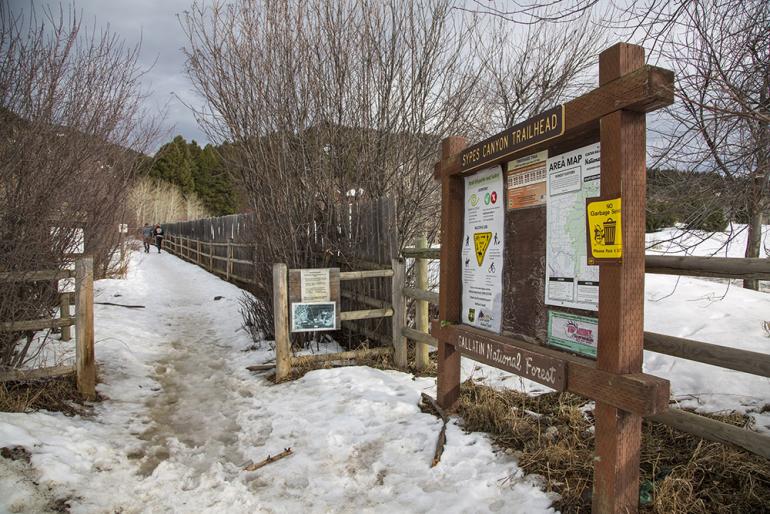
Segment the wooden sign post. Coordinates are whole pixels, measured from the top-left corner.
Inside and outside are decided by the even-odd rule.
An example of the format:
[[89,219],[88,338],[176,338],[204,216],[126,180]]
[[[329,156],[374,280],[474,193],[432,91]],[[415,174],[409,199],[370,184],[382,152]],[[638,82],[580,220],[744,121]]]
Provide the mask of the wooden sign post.
[[[669,399],[669,381],[642,373],[645,235],[646,155],[645,114],[673,103],[673,72],[644,64],[644,50],[636,45],[618,44],[600,54],[600,87],[468,148],[464,139],[452,137],[442,141],[442,158],[435,168],[435,175],[442,183],[441,261],[439,319],[433,322],[433,334],[438,340],[438,403],[445,409],[454,409],[459,398],[461,354],[559,390],[570,391],[596,400],[596,440],[593,507],[595,513],[634,512],[638,509],[639,457],[642,417],[666,411]],[[610,206],[612,217],[596,206],[593,213],[597,240],[601,239],[603,254],[597,255],[586,249],[588,265],[599,264],[598,280],[582,278],[573,301],[560,304],[547,300],[545,264],[548,202],[570,187],[568,173],[554,175],[553,197],[511,204],[505,215],[503,311],[501,335],[462,325],[462,252],[465,209],[464,178],[492,166],[528,158],[546,168],[539,152],[568,160],[592,156],[592,175],[577,173],[576,185],[588,180],[600,180],[592,199],[617,200]],[[584,346],[551,344],[550,323],[555,312],[559,323]],[[558,292],[581,278],[576,276],[550,285]],[[589,226],[584,226],[588,239],[592,234]],[[543,173],[541,183],[553,177]],[[528,186],[532,192],[545,186]],[[594,331],[598,322],[598,344]]]

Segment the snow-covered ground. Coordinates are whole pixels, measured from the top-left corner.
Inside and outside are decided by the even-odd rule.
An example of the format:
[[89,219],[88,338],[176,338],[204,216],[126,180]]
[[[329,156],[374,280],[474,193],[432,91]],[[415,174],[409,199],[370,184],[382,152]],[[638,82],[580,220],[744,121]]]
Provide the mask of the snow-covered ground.
[[[31,452],[31,464],[0,458],[0,512],[46,512],[52,500],[65,500],[73,512],[285,512],[549,512],[551,499],[537,487],[536,480],[524,476],[512,457],[494,449],[484,434],[466,434],[453,422],[448,426],[446,450],[438,467],[430,467],[441,422],[418,410],[420,392],[435,394],[434,381],[398,372],[355,367],[313,371],[295,382],[274,385],[244,369],[247,365],[265,362],[273,356],[267,344],[255,351],[242,351],[253,343],[240,326],[239,289],[168,254],[134,254],[127,280],[99,280],[95,286],[96,301],[147,306],[143,310],[95,305],[96,352],[100,382],[98,390],[107,400],[95,405],[95,416],[86,419],[45,412],[22,414],[0,413],[0,447],[19,445]],[[245,463],[276,454],[290,446],[295,454],[253,472],[242,471]],[[54,361],[67,355],[60,351]]]
[[[73,512],[490,512],[495,511],[548,512],[551,501],[532,477],[524,477],[512,458],[494,449],[485,435],[464,433],[455,423],[449,424],[447,448],[438,467],[430,467],[440,422],[417,408],[420,392],[436,393],[434,381],[399,372],[353,367],[314,371],[295,382],[273,385],[244,367],[273,358],[267,343],[255,351],[243,351],[253,343],[240,326],[239,289],[173,256],[136,253],[127,279],[96,282],[97,301],[146,305],[145,310],[96,305],[96,352],[101,382],[98,389],[107,399],[96,405],[93,418],[69,418],[57,413],[0,414],[0,447],[22,445],[32,453],[31,464],[0,458],[0,512],[45,512],[52,500],[65,499]],[[646,281],[645,330],[765,353],[770,353],[770,337],[762,326],[770,317],[770,295],[741,289],[736,283],[648,274]],[[645,352],[645,371],[671,380],[673,394],[683,405],[708,411],[739,410],[753,415],[760,430],[770,431],[770,413],[759,413],[770,401],[770,380],[657,354]],[[741,256],[741,234],[732,245],[722,246],[725,235],[704,236],[702,245],[671,243],[674,230],[647,235],[652,251],[684,251],[693,255]],[[542,386],[464,359],[463,374],[496,386],[541,392]],[[278,453],[288,446],[296,453],[255,472],[243,471],[244,464]],[[49,366],[71,356],[72,342],[49,346],[42,357]]]
[[[770,335],[762,324],[770,321],[770,294],[743,289],[739,281],[656,275],[646,275],[645,330],[658,333],[768,354],[770,350]],[[755,420],[757,430],[770,433],[770,412],[761,412],[770,402],[770,379],[655,353],[645,351],[644,372],[670,379],[673,397],[684,407],[706,412],[731,411],[749,413]],[[743,257],[747,234],[746,225],[733,225],[727,233],[686,232],[672,228],[647,235],[648,253],[679,255]],[[493,386],[510,388],[536,393],[547,390],[545,386],[463,359],[463,372],[465,377],[473,376]],[[770,226],[764,226],[761,257],[767,257],[770,246]],[[762,282],[766,289],[770,283]]]

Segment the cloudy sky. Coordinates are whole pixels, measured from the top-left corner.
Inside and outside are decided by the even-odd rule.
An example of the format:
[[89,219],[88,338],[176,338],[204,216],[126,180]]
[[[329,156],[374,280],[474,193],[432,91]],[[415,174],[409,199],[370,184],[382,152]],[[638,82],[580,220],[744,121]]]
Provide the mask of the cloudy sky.
[[[119,35],[130,45],[142,42],[140,62],[146,69],[152,67],[145,79],[145,86],[151,93],[147,108],[159,111],[167,107],[166,132],[159,144],[177,134],[204,144],[209,141],[199,128],[192,113],[179,99],[189,104],[199,105],[201,101],[195,94],[184,72],[184,57],[181,49],[185,46],[185,36],[178,22],[177,15],[189,7],[193,0],[78,0],[74,1],[61,0],[34,0],[35,7],[51,6],[57,9],[60,4],[66,8],[73,6],[81,13],[84,25],[103,27],[109,25],[111,31]],[[14,11],[29,11],[32,0],[10,0]]]

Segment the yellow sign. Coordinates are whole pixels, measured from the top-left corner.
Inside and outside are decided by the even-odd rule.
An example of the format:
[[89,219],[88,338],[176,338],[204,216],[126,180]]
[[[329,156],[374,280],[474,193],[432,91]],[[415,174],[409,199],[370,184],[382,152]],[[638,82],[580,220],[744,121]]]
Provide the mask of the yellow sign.
[[475,252],[477,260],[479,266],[481,266],[487,250],[489,246],[490,241],[492,237],[492,232],[482,232],[478,233],[474,233],[474,240]]
[[622,259],[621,198],[595,201],[587,203],[587,210],[588,234],[590,242],[591,257],[597,260],[615,260]]

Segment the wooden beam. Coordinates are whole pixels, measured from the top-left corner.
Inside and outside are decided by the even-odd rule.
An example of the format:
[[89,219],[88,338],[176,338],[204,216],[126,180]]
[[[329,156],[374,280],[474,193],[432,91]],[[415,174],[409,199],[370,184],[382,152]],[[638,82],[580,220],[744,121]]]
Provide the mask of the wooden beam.
[[74,373],[75,369],[73,365],[59,366],[49,367],[27,370],[16,369],[0,371],[0,383],[12,381],[25,382],[43,379],[54,378],[69,375]]
[[387,317],[392,317],[394,314],[394,309],[390,308],[385,308],[381,309],[374,309],[340,312],[340,321],[348,321],[368,319],[373,319]]
[[456,330],[475,332],[487,338],[512,347],[566,362],[567,366],[567,391],[615,406],[623,406],[628,411],[643,416],[653,415],[664,411],[668,408],[670,392],[670,384],[668,380],[642,373],[617,374],[599,369],[596,361],[537,344],[522,340],[508,333],[498,335],[465,325],[451,325],[441,328],[437,320],[433,322],[432,333],[439,341],[453,339],[452,332]]
[[391,304],[388,302],[351,291],[341,291],[341,296],[348,299],[352,301],[361,303],[377,309],[392,308]]
[[276,363],[276,383],[288,378],[291,372],[291,353],[289,332],[288,293],[288,269],[286,264],[280,263],[273,264],[273,308]]
[[770,354],[744,350],[650,332],[644,332],[644,349],[650,351],[724,368],[770,378]]
[[42,271],[26,271],[0,272],[0,282],[21,282],[44,281],[72,278],[75,276],[73,270],[44,270]]
[[[584,95],[564,104],[565,130],[561,140],[595,129],[598,122],[603,116],[622,110],[629,112],[644,113],[653,111],[672,104],[674,100],[674,75],[671,71],[648,65],[643,65],[613,79],[601,82],[600,87]],[[460,155],[461,148],[446,156],[442,156],[441,162],[437,165],[445,175],[466,174],[484,168],[505,162],[546,149],[553,144],[553,139],[530,147],[500,156],[494,160],[483,162],[474,168],[462,169]]]
[[93,276],[93,257],[85,257],[75,261],[76,299],[76,375],[78,391],[90,400],[94,400],[96,396],[95,386],[96,382],[96,368],[94,348]]
[[428,291],[420,288],[405,287],[401,290],[404,296],[418,300],[423,301],[437,305],[439,304],[439,298],[440,294],[432,291]]
[[400,259],[392,259],[392,266],[393,272],[391,292],[392,302],[392,332],[392,342],[394,350],[394,363],[397,368],[406,368],[408,364],[407,339],[402,335],[401,330],[406,324],[406,303],[402,291],[405,285],[406,275],[405,263]]
[[[439,318],[442,322],[459,323],[461,315],[461,280],[460,257],[464,224],[463,220],[464,210],[456,206],[464,205],[464,185],[462,177],[451,174],[451,166],[448,162],[446,167],[441,163],[436,166],[441,177],[442,199],[441,222],[441,257],[439,303]],[[460,389],[461,355],[459,351],[445,340],[439,342],[437,360],[438,367],[437,388],[437,402],[443,409],[450,411],[454,409],[459,399]],[[441,149],[442,163],[466,147],[467,143],[466,138],[450,137],[442,141]]]
[[71,318],[63,319],[56,319],[42,318],[44,319],[4,322],[0,322],[0,332],[34,331],[48,329],[67,327],[74,325],[75,323]]
[[747,279],[770,280],[770,258],[737,258],[715,257],[674,256],[664,255],[646,255],[646,273],[657,274],[665,274],[687,276]]
[[393,276],[393,269],[381,269],[379,270],[354,271],[340,272],[340,280],[343,281],[364,279],[373,278],[389,278]]
[[[601,377],[600,372],[608,373],[607,377],[630,374],[641,374],[643,358],[643,325],[644,303],[646,174],[645,109],[631,109],[641,98],[628,91],[611,102],[604,92],[652,70],[644,64],[644,50],[641,46],[619,43],[600,53],[598,103],[582,104],[580,109],[584,116],[600,116],[601,174],[601,193],[603,198],[622,198],[622,218],[623,262],[619,265],[607,263],[600,266],[599,315],[597,369],[585,377],[587,385]],[[642,417],[628,405],[633,398],[627,397],[621,402],[602,401],[602,394],[592,396],[596,398],[595,421],[596,457],[594,471],[593,512],[599,514],[637,511],[639,502],[639,472]],[[668,94],[673,102],[673,73],[665,72],[668,82],[665,86],[663,78],[655,83],[663,88],[656,94],[647,87],[642,87],[643,94],[661,99]],[[609,382],[601,385],[611,388],[596,393],[620,392],[620,387]],[[660,101],[651,100],[650,105],[660,108]]]
[[438,347],[438,340],[427,333],[414,329],[407,327],[402,328],[402,333],[407,339],[430,346],[434,347]]
[[[420,297],[415,303],[415,327],[417,331],[428,334],[429,329],[429,313],[430,307],[429,300]],[[414,271],[416,292],[426,292],[428,285],[428,260],[421,258],[415,260]],[[415,347],[415,369],[421,370],[426,368],[430,362],[428,345],[418,341],[418,343]],[[416,243],[417,249],[427,249],[427,237],[423,235],[417,239]],[[438,293],[431,293],[434,298],[434,303],[438,305]],[[407,287],[402,288],[402,295],[407,296],[406,291]]]
[[292,357],[292,366],[300,366],[312,363],[333,361],[338,360],[351,360],[370,357],[389,355],[393,353],[393,347],[391,346],[376,348],[369,348],[343,352],[307,355]]
[[406,248],[402,249],[401,254],[406,258],[418,258],[435,260],[439,260],[441,257],[441,247],[435,248]]
[[[67,292],[61,292],[60,295],[60,318],[64,320],[71,319],[70,308],[70,301],[71,293]],[[60,339],[66,342],[71,340],[71,331],[69,326],[61,326],[61,332]]]
[[735,426],[679,409],[670,409],[667,411],[647,418],[650,420],[670,426],[678,430],[695,435],[704,439],[717,442],[735,445],[770,460],[770,437],[741,427]]

